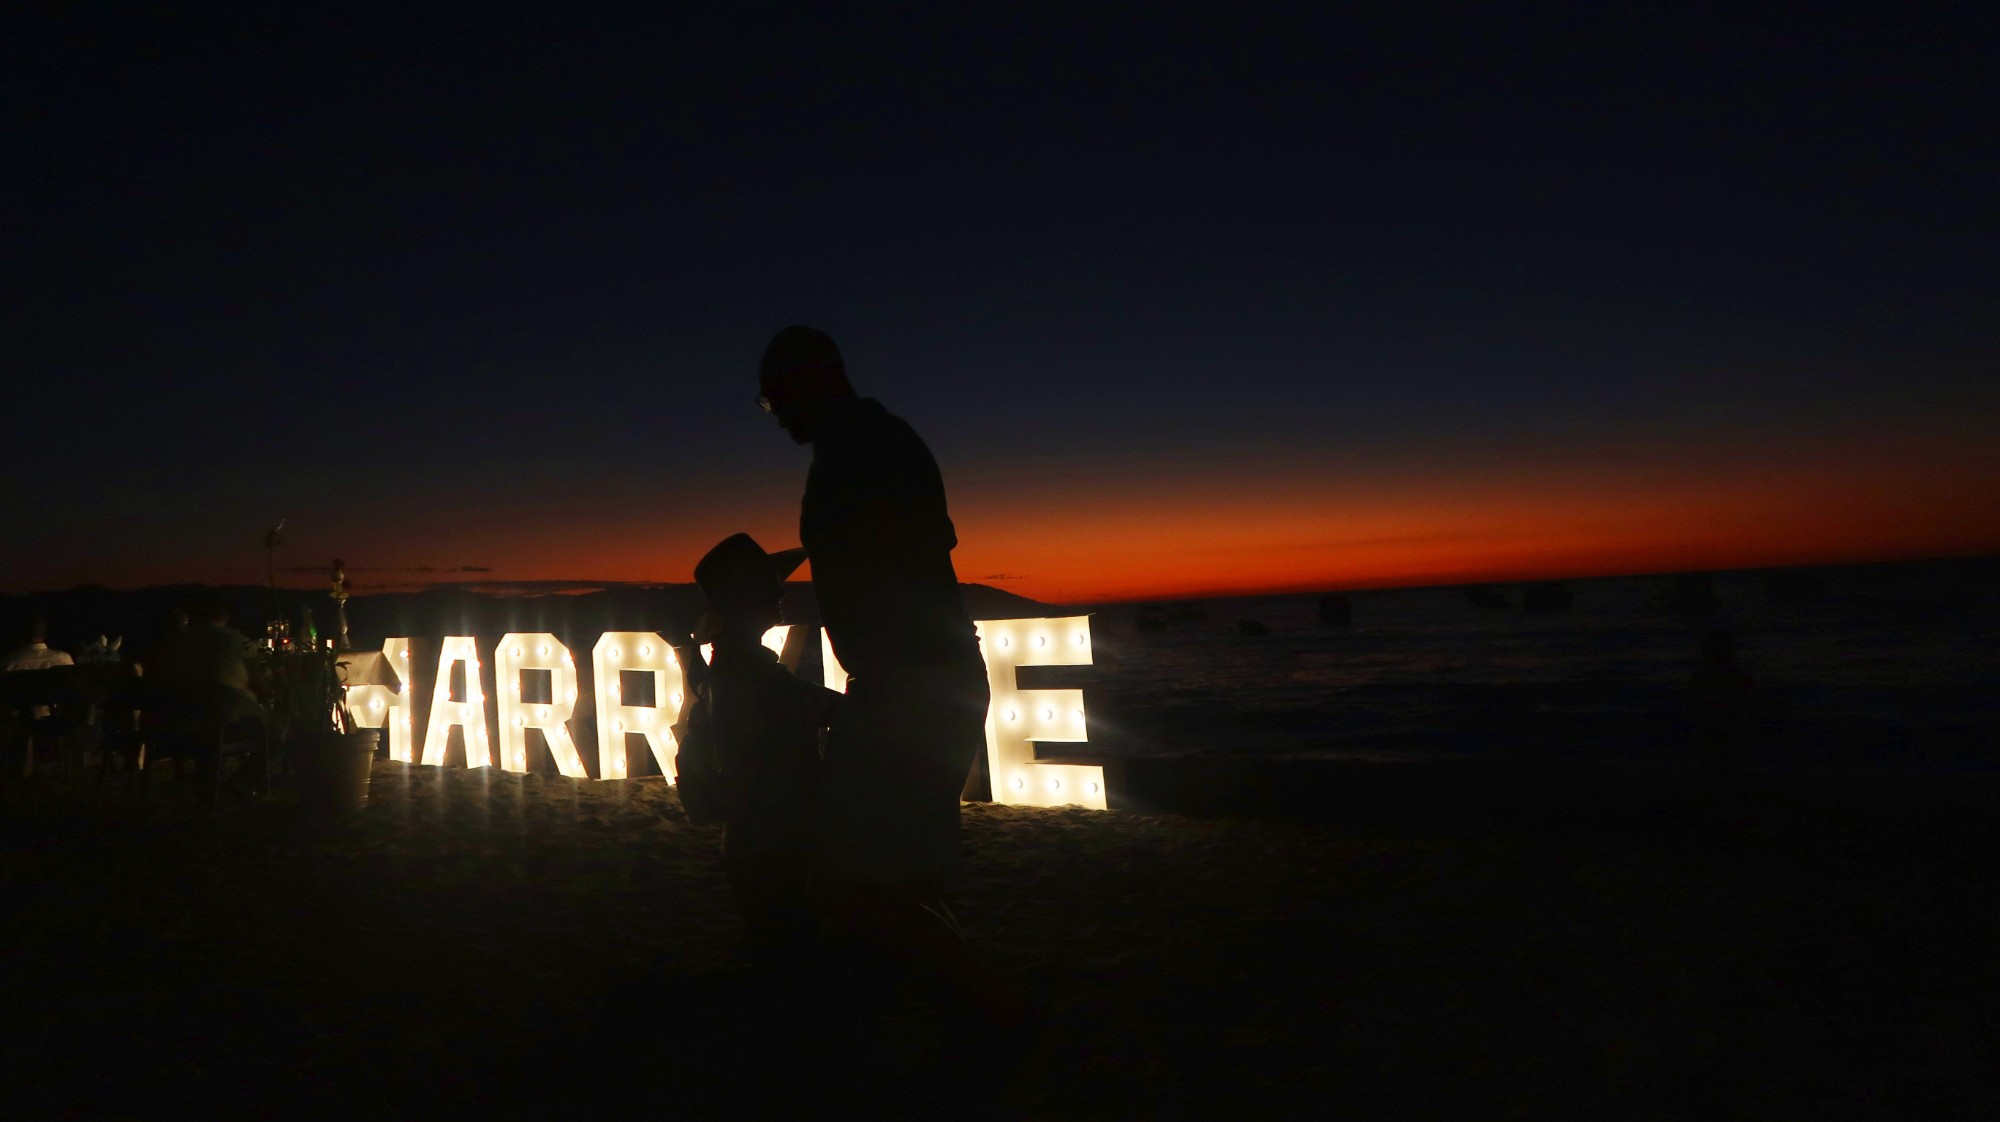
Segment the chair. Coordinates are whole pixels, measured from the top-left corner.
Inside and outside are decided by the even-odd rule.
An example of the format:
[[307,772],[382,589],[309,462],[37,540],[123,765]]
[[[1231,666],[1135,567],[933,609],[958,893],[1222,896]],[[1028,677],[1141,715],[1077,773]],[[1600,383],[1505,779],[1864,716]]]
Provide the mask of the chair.
[[136,761],[143,792],[149,781],[148,761],[164,757],[175,759],[177,786],[183,760],[192,762],[207,773],[210,805],[219,804],[225,759],[241,756],[243,766],[261,770],[261,790],[270,790],[270,757],[268,729],[262,711],[250,694],[211,682],[139,679],[140,745]]
[[103,684],[81,667],[59,666],[42,669],[10,672],[0,676],[0,701],[9,709],[17,734],[22,737],[23,751],[21,776],[32,777],[42,748],[53,747],[57,764],[66,771],[81,767],[84,741],[96,735],[97,708],[104,695]]
[[128,786],[132,775],[142,766],[145,748],[138,715],[146,702],[143,680],[127,668],[125,672],[110,676],[106,683],[105,696],[99,707],[100,749],[103,758],[98,773],[100,787],[109,772],[113,757],[125,761]]

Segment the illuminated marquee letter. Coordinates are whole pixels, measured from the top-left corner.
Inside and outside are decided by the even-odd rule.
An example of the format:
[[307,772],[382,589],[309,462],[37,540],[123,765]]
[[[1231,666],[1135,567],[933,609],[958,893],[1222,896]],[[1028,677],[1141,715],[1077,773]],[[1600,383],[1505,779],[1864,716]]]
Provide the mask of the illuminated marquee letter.
[[[782,657],[791,628],[789,624],[769,628],[760,638],[761,645]],[[699,649],[704,662],[712,662],[713,650],[712,644],[702,644]]]
[[[347,705],[356,725],[362,728],[388,727],[389,759],[406,763],[414,762],[411,692],[414,679],[410,665],[410,640],[406,638],[386,638],[382,647],[382,660],[388,668],[387,675],[377,675],[377,683],[348,686],[346,690]],[[380,677],[393,677],[397,688],[379,682]]]
[[[554,635],[546,633],[511,633],[501,639],[496,649],[497,716],[499,725],[500,766],[512,772],[526,772],[527,729],[540,729],[560,774],[573,778],[589,778],[567,726],[575,707],[577,676],[572,654]],[[530,703],[522,701],[521,672],[532,670],[550,673],[550,693],[548,701]]]
[[[601,636],[592,653],[601,779],[616,779],[628,776],[627,733],[639,733],[645,739],[663,776],[673,777],[678,744],[671,730],[680,713],[686,680],[675,651],[654,632],[607,632]],[[652,673],[652,705],[630,705],[624,697],[619,675],[627,670]],[[761,638],[762,645],[782,655],[789,626],[770,628]],[[712,645],[703,644],[699,651],[704,661],[712,657]]]
[[1107,809],[1103,771],[1100,766],[1035,761],[1033,742],[1083,742],[1087,740],[1082,691],[1074,689],[1019,689],[1015,671],[1018,666],[1089,665],[1092,661],[1088,617],[977,621],[992,696],[985,727],[992,800],[1001,804],[1048,806],[1075,804],[1094,809]]
[[[475,640],[471,637],[447,637],[442,640],[432,702],[421,763],[440,767],[444,763],[450,730],[454,725],[462,728],[467,768],[477,768],[491,766],[490,739],[485,720]],[[456,703],[449,698],[453,664],[465,663],[466,701]]]
[[829,634],[824,629],[820,631],[823,685],[826,689],[844,693],[847,685],[848,674],[835,656]]
[[[607,632],[601,635],[593,651],[597,731],[601,779],[619,779],[628,776],[627,733],[635,732],[643,735],[663,775],[672,777],[677,745],[670,729],[679,713],[684,685],[683,671],[673,650],[654,632]],[[620,676],[623,671],[651,672],[653,705],[630,705],[623,702]]]

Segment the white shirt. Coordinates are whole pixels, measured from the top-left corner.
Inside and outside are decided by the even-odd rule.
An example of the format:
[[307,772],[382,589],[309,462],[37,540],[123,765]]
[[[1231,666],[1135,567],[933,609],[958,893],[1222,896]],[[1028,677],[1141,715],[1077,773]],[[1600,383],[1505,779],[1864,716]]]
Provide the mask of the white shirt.
[[[34,642],[17,649],[9,658],[5,667],[5,672],[37,670],[53,667],[74,665],[72,656],[66,652],[49,648],[45,642]],[[36,720],[50,716],[49,706],[34,706],[31,714]]]
[[66,652],[52,649],[44,642],[34,642],[21,647],[10,655],[5,666],[5,672],[46,669],[51,667],[73,665],[72,656]]

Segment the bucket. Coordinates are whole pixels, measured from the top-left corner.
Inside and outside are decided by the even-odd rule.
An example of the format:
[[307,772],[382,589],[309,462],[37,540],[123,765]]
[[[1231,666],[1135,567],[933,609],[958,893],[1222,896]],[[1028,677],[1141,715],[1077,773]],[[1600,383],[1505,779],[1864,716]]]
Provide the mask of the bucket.
[[301,804],[310,812],[339,813],[357,810],[366,805],[371,765],[380,733],[376,730],[359,730],[342,734],[328,732],[304,739],[299,745],[294,764],[295,781]]

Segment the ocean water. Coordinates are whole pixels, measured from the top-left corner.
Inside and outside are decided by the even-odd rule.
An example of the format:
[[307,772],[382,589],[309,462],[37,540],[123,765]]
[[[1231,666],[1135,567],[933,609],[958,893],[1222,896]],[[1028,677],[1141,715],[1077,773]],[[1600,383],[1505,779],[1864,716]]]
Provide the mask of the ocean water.
[[[1462,587],[1351,592],[1352,623],[1326,627],[1316,618],[1318,595],[1200,601],[1205,618],[1170,621],[1156,631],[1139,628],[1142,604],[1092,608],[1096,664],[1084,678],[1092,751],[1120,755],[1215,753],[1412,760],[1504,752],[1641,759],[1684,752],[1690,740],[1683,704],[1703,631],[1720,627],[1737,637],[1739,667],[1756,680],[1761,700],[1755,763],[1767,766],[1865,760],[1942,770],[2000,768],[2000,562],[1985,559],[1718,573],[1692,579],[1713,591],[1712,612],[1673,575],[1564,581],[1575,599],[1567,611],[1530,612],[1519,606],[1522,585],[1499,586],[1510,607],[1475,607]],[[1242,634],[1238,622],[1263,624],[1270,634]]]

